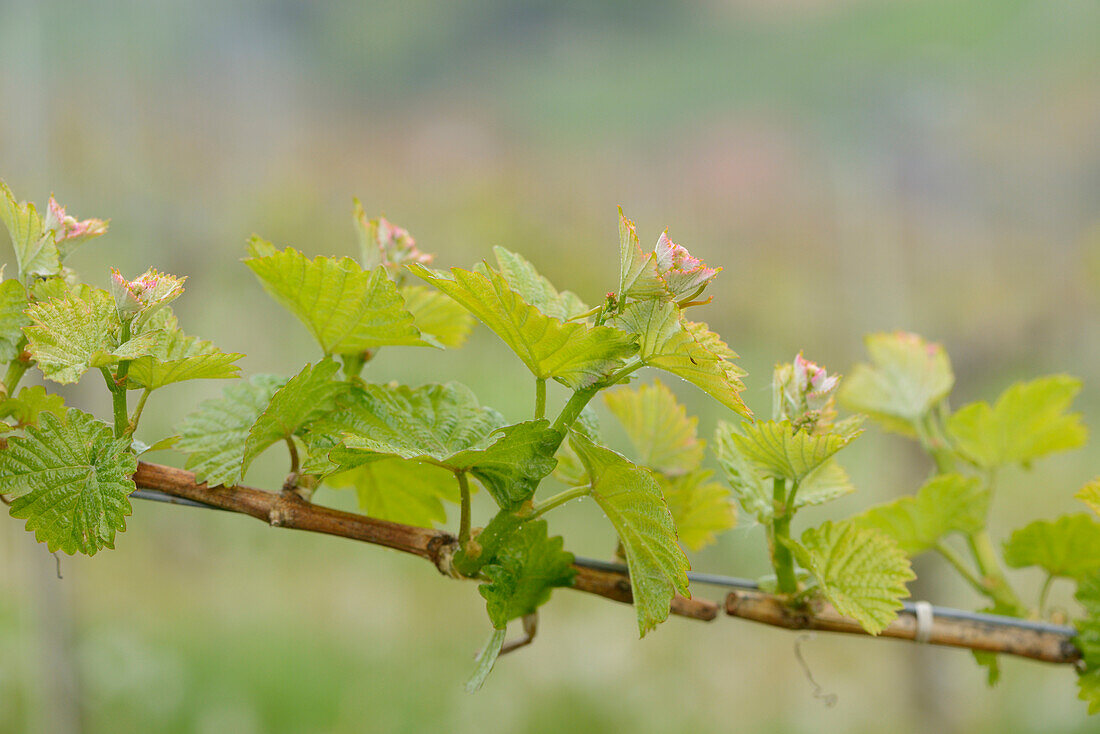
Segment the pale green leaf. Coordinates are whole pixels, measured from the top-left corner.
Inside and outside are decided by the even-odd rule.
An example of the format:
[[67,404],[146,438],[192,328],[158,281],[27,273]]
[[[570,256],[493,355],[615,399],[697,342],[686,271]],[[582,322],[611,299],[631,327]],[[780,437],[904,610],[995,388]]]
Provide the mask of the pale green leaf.
[[577,322],[565,323],[544,314],[520,295],[499,272],[488,270],[486,274],[453,268],[450,275],[419,266],[411,266],[412,272],[429,282],[461,304],[492,330],[510,347],[538,379],[552,378],[574,389],[580,389],[596,383],[622,364],[622,360],[636,351],[632,338],[620,330],[604,326],[592,327]]
[[1005,544],[1004,560],[1008,566],[1017,568],[1037,565],[1053,576],[1079,579],[1100,569],[1100,523],[1086,513],[1060,516],[1054,521],[1035,521],[1014,532]]
[[888,429],[907,435],[915,435],[913,426],[950,393],[954,383],[954,377],[948,356],[941,345],[929,342],[916,335],[904,332],[869,334],[864,340],[872,363],[857,365],[841,386],[840,401],[849,410],[866,414]]
[[860,527],[848,522],[827,522],[802,534],[800,544],[790,543],[800,564],[815,576],[824,596],[840,614],[855,619],[869,634],[876,635],[896,618],[896,611],[902,607],[902,599],[908,595],[906,583],[915,578],[907,556],[889,537],[875,530]]
[[807,475],[799,484],[798,489],[794,502],[796,508],[824,503],[855,491],[847,472],[834,458],[823,463]]
[[276,442],[288,439],[308,424],[328,414],[337,407],[337,400],[350,389],[348,383],[333,379],[341,367],[335,360],[328,358],[312,366],[308,365],[299,373],[273,394],[269,403],[250,428],[245,444],[240,476],[242,480],[253,460],[261,453]]
[[493,248],[499,271],[511,287],[527,302],[546,315],[564,322],[588,311],[589,307],[574,293],[567,291],[560,292],[523,257],[502,247],[497,246]]
[[639,244],[635,223],[625,217],[620,207],[619,214],[620,263],[620,278],[618,295],[620,299],[668,299],[668,292],[658,272],[656,252],[643,252]]
[[845,435],[830,434],[812,435],[804,431],[796,431],[788,421],[767,421],[744,426],[743,433],[732,433],[730,438],[744,456],[757,465],[765,476],[788,480],[797,484],[858,436],[858,432]]
[[1100,571],[1094,571],[1079,582],[1075,598],[1085,608],[1086,616],[1075,622],[1079,634],[1073,639],[1074,643],[1082,652],[1083,665],[1079,670],[1079,698],[1087,702],[1089,715],[1100,713]]
[[766,481],[759,469],[748,460],[735,443],[734,437],[740,435],[737,428],[725,421],[720,421],[715,434],[713,449],[727,481],[741,505],[745,510],[753,515],[762,523],[768,522],[774,515],[774,507],[771,483]]
[[584,464],[592,481],[591,494],[616,529],[627,559],[640,633],[644,635],[666,619],[675,592],[688,597],[688,561],[677,541],[674,522],[658,483],[647,469],[634,464],[618,453],[597,445],[580,433],[573,431],[570,435],[570,442]]
[[715,541],[717,535],[735,526],[737,515],[728,489],[711,480],[713,472],[706,470],[696,470],[676,477],[656,475],[661,486],[669,509],[673,517],[680,542],[690,550],[697,551]]
[[255,375],[245,382],[230,385],[224,390],[222,398],[202,402],[196,411],[187,416],[178,428],[181,438],[175,448],[188,455],[186,468],[195,472],[197,481],[204,481],[212,486],[223,484],[231,486],[240,479],[246,442],[251,428],[261,414],[268,406],[274,393],[286,382],[286,378],[272,375]]
[[709,330],[706,324],[687,321],[674,303],[649,300],[631,304],[616,321],[618,326],[639,336],[639,356],[646,365],[666,371],[690,382],[725,406],[746,417],[752,416],[739,394],[746,388],[741,379],[746,373],[731,361],[738,357],[719,336]]
[[608,392],[604,396],[607,406],[623,426],[633,446],[637,463],[669,475],[683,474],[697,469],[703,461],[705,443],[696,437],[697,418],[688,416],[685,407],[677,401],[671,390],[656,379],[652,385],[642,385],[635,389],[624,387]]
[[131,476],[136,470],[136,458],[128,449],[129,441],[114,438],[112,429],[92,416],[70,408],[62,419],[49,412],[41,413],[39,426],[28,426],[25,436],[9,438],[7,449],[0,451],[0,492],[12,498],[10,513],[15,518],[27,520],[27,530],[34,531],[37,541],[47,543],[50,550],[93,555],[102,548],[113,548],[116,532],[125,530],[125,518],[132,511],[127,497],[136,488]]
[[128,378],[130,388],[158,389],[170,384],[195,379],[231,379],[239,376],[239,367],[234,363],[245,355],[237,353],[223,353],[211,343],[186,334],[179,328],[175,317],[168,308],[162,308],[144,328],[159,331],[158,341],[151,354],[137,358],[130,362]]
[[502,648],[506,635],[506,629],[494,629],[475,661],[475,669],[465,686],[467,693],[475,693],[480,689],[493,668]]
[[38,424],[40,416],[43,412],[49,412],[58,417],[63,417],[66,409],[63,398],[59,395],[47,392],[43,386],[36,385],[23,387],[16,396],[3,399],[0,403],[0,417],[11,417],[15,419],[18,427]]
[[19,344],[23,337],[22,329],[31,323],[25,312],[28,305],[28,301],[26,291],[22,283],[14,279],[8,279],[0,282],[0,362],[8,362],[16,358],[19,353]]
[[1095,513],[1100,514],[1100,479],[1093,479],[1084,485],[1074,496],[1083,502],[1091,508]]
[[1081,386],[1080,380],[1064,375],[1054,375],[1014,384],[1004,391],[993,406],[983,402],[972,403],[958,410],[948,419],[947,428],[959,451],[981,467],[990,468],[1013,463],[1027,464],[1035,459],[1054,452],[1076,448],[1084,444],[1088,433],[1078,413],[1067,413]]
[[61,271],[60,257],[52,234],[45,231],[43,221],[32,203],[18,201],[4,182],[0,180],[0,219],[8,230],[18,265],[19,280],[25,283],[30,275],[49,276],[55,275]]
[[459,503],[460,495],[454,474],[446,469],[422,463],[415,463],[396,458],[390,458],[373,462],[327,477],[325,483],[336,488],[349,487],[355,490],[360,508],[366,514],[375,518],[427,528],[445,522],[447,515],[442,501]]
[[278,251],[269,243],[254,237],[250,246],[251,257],[243,261],[254,272],[270,295],[304,323],[326,354],[359,354],[370,349],[390,345],[425,345],[394,283],[382,266],[366,272],[353,259],[320,257],[310,260],[293,248]]
[[575,572],[572,566],[574,556],[564,550],[561,536],[549,537],[545,520],[526,522],[497,550],[491,563],[481,569],[487,581],[479,586],[479,592],[485,598],[488,615],[495,629],[504,629],[509,621],[534,613],[537,608],[549,600],[553,588],[570,586]]
[[871,508],[851,520],[856,525],[877,530],[892,538],[907,555],[914,556],[933,548],[946,536],[953,532],[976,533],[985,527],[990,499],[989,491],[978,477],[968,477],[955,473],[934,476],[913,497],[904,497]]
[[405,302],[405,307],[413,316],[415,326],[420,330],[422,339],[446,348],[458,348],[465,343],[473,326],[473,319],[469,312],[447,295],[426,286],[402,286],[400,293]]

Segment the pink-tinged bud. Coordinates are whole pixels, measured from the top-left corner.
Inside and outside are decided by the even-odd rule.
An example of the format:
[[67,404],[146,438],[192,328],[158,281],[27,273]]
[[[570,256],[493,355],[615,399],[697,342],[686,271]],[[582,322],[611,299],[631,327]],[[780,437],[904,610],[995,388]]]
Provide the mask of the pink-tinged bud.
[[829,430],[835,417],[834,396],[840,380],[840,375],[828,375],[825,369],[806,359],[800,352],[791,363],[777,365],[773,379],[773,410],[776,420],[790,420],[795,427],[814,432],[824,432]]
[[133,281],[127,281],[117,269],[112,268],[111,292],[115,300],[119,316],[125,320],[150,315],[182,294],[185,277],[179,278],[150,269]]
[[665,231],[660,236],[655,247],[657,272],[675,301],[697,295],[714,279],[721,269],[708,267],[699,259],[691,255],[686,248],[671,241]]
[[93,238],[106,233],[108,226],[107,221],[96,219],[90,219],[79,221],[73,217],[67,215],[65,209],[51,196],[48,202],[45,223],[45,230],[53,233],[55,243],[75,242]]

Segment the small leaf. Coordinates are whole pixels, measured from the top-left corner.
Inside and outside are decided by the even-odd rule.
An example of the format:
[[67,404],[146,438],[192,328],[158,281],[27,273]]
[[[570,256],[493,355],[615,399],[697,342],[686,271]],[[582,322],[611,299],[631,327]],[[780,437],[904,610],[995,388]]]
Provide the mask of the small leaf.
[[808,529],[802,536],[800,544],[790,543],[800,564],[815,576],[825,597],[839,613],[855,620],[870,634],[876,635],[896,618],[896,611],[902,607],[901,600],[908,595],[905,583],[915,578],[908,559],[900,548],[884,534],[846,522],[827,522],[817,528]]
[[748,418],[752,415],[739,395],[746,388],[740,379],[746,373],[732,362],[737,356],[719,336],[709,330],[706,324],[687,321],[673,303],[650,300],[631,304],[616,321],[620,327],[639,336],[639,356],[647,366],[664,370],[690,382],[727,407]]
[[1081,387],[1080,380],[1064,375],[1054,375],[1012,385],[998,399],[993,407],[984,402],[972,403],[958,410],[948,420],[947,429],[960,451],[981,467],[990,468],[1013,463],[1029,464],[1032,460],[1050,453],[1076,448],[1084,444],[1088,434],[1078,413],[1066,413]]
[[617,531],[625,553],[629,569],[640,633],[643,636],[667,618],[673,596],[677,592],[688,597],[687,559],[677,542],[674,522],[659,485],[648,470],[630,462],[620,454],[595,444],[583,434],[571,431],[570,442],[592,477],[592,495]]
[[1100,479],[1093,479],[1084,485],[1075,495],[1075,497],[1085,503],[1096,513],[1100,515]]
[[1072,641],[1082,651],[1083,665],[1079,670],[1079,698],[1087,702],[1089,715],[1100,713],[1100,571],[1094,571],[1079,581],[1075,597],[1085,610],[1087,616],[1075,622],[1079,634]]
[[744,427],[744,433],[732,433],[730,438],[744,456],[756,464],[765,476],[784,479],[799,483],[857,436],[858,432],[847,435],[828,434],[812,436],[804,431],[795,431],[789,421],[760,422]]
[[668,297],[665,286],[657,271],[657,257],[655,252],[644,253],[639,244],[635,223],[625,217],[620,207],[619,214],[620,264],[619,299],[659,299]]
[[8,279],[0,282],[0,362],[8,362],[16,358],[19,354],[19,344],[23,337],[22,329],[31,323],[25,312],[28,305],[28,301],[26,291],[22,283],[14,279]]
[[445,294],[425,286],[402,286],[400,292],[405,301],[405,307],[413,316],[415,326],[421,331],[421,336],[425,341],[434,342],[445,348],[458,348],[465,343],[473,326],[473,318],[463,307]]
[[553,378],[575,390],[587,387],[604,378],[636,350],[631,336],[619,330],[605,326],[591,327],[575,322],[564,324],[559,320],[546,315],[523,298],[500,273],[489,269],[486,274],[453,268],[450,275],[413,265],[412,272],[434,285],[466,308],[498,335],[517,355],[538,379]]
[[705,443],[696,437],[697,417],[688,417],[685,407],[677,401],[672,391],[656,379],[652,385],[642,385],[636,389],[620,388],[604,394],[605,403],[623,426],[634,448],[637,463],[668,475],[681,475],[697,469],[703,461]]
[[231,385],[224,390],[222,398],[202,402],[196,411],[190,414],[178,428],[181,438],[175,448],[188,455],[186,468],[195,472],[197,481],[204,481],[212,486],[223,484],[232,487],[240,478],[246,443],[250,430],[260,415],[268,406],[274,393],[286,382],[285,378],[273,375],[255,375],[246,382]]
[[799,485],[794,504],[796,509],[804,506],[822,504],[855,491],[847,472],[834,458],[820,465],[803,479]]
[[365,514],[375,518],[427,528],[445,522],[447,515],[442,501],[459,503],[460,497],[458,487],[453,473],[445,469],[425,464],[418,464],[395,458],[390,458],[362,465],[351,470],[330,476],[325,480],[328,485],[336,488],[351,487],[356,491],[359,506]]
[[128,377],[128,387],[135,388],[157,389],[173,383],[197,379],[231,379],[239,376],[239,367],[233,363],[245,356],[238,353],[223,353],[211,343],[186,334],[178,328],[175,316],[165,309],[164,315],[154,323],[160,330],[159,340],[151,355],[140,357],[130,362]]
[[531,263],[521,256],[497,245],[493,250],[500,273],[512,288],[527,302],[546,315],[564,322],[589,310],[588,306],[575,294],[569,291],[559,292],[544,276],[540,275]]
[[696,470],[673,478],[657,475],[674,522],[680,542],[690,550],[697,551],[714,542],[716,535],[736,526],[736,512],[728,489],[711,480],[713,472],[706,470]]
[[17,396],[3,399],[0,403],[0,417],[14,417],[19,427],[37,425],[43,412],[51,413],[60,418],[64,416],[66,410],[63,398],[59,395],[48,393],[43,386],[34,385],[21,388]]
[[475,669],[466,684],[466,691],[471,694],[477,692],[482,686],[492,669],[498,657],[506,636],[506,629],[494,629],[484,647],[478,655],[475,662]]
[[724,421],[720,421],[716,431],[713,446],[715,454],[729,484],[742,507],[757,518],[761,523],[767,523],[774,515],[774,508],[772,492],[758,468],[752,464],[740,450],[734,440],[734,436],[741,436],[736,427]]
[[113,548],[116,532],[125,530],[125,517],[132,512],[127,496],[136,488],[131,476],[136,470],[136,457],[128,450],[129,440],[116,440],[109,426],[75,409],[69,409],[62,419],[48,412],[40,414],[40,426],[29,426],[24,437],[10,437],[7,449],[0,451],[0,492],[12,498],[10,513],[15,518],[27,520],[26,528],[35,532],[36,540],[47,543],[51,553],[60,550],[71,555],[78,552],[93,555],[102,548]]
[[1081,513],[1062,516],[1053,521],[1035,521],[1013,533],[1005,545],[1004,562],[1011,567],[1039,566],[1052,575],[1079,580],[1100,568],[1100,523],[1088,515]]
[[353,259],[320,257],[310,260],[293,248],[278,251],[269,243],[254,237],[250,245],[250,257],[243,261],[255,273],[269,294],[303,322],[316,339],[326,354],[358,354],[370,349],[390,345],[425,345],[396,287],[383,266],[365,272]]
[[537,608],[549,600],[553,588],[570,586],[575,572],[572,566],[574,556],[564,550],[561,536],[549,537],[545,520],[535,520],[523,524],[497,551],[492,562],[481,569],[488,582],[479,586],[479,592],[485,599],[489,617],[495,629],[504,629],[509,621],[534,613]]
[[864,341],[873,364],[858,364],[844,382],[839,395],[842,404],[851,411],[866,414],[889,430],[908,435],[915,435],[914,425],[950,393],[954,383],[954,377],[948,356],[941,345],[929,342],[916,335],[904,332],[869,334]]
[[43,222],[32,203],[18,201],[4,182],[0,180],[0,219],[8,230],[18,264],[19,280],[26,283],[30,275],[49,276],[55,275],[61,271],[60,257],[52,233],[45,231]]
[[904,497],[873,507],[851,520],[856,526],[878,530],[891,538],[910,556],[915,556],[932,548],[944,537],[953,532],[976,533],[985,527],[991,495],[979,478],[950,473],[933,477],[913,497]]

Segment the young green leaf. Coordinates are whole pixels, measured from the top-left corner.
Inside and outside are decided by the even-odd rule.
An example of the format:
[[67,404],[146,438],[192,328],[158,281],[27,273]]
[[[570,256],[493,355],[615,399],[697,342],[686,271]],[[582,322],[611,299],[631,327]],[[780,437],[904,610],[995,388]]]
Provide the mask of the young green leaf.
[[1005,545],[1004,562],[1011,567],[1039,566],[1053,576],[1080,579],[1100,568],[1100,523],[1088,515],[1081,513],[1062,516],[1053,521],[1035,521],[1013,533]]
[[152,330],[138,334],[124,343],[120,343],[121,324],[116,312],[113,298],[105,291],[88,287],[60,298],[33,304],[27,311],[33,325],[24,329],[28,342],[28,350],[47,379],[64,384],[77,382],[88,369],[115,364],[121,359],[133,359],[155,353],[161,334]]
[[246,382],[231,385],[224,390],[222,398],[204,401],[178,428],[181,438],[175,448],[188,455],[186,468],[195,472],[197,481],[204,481],[212,486],[221,484],[232,486],[240,479],[247,438],[254,423],[269,404],[273,395],[286,382],[286,378],[273,375],[255,375]]
[[1091,508],[1095,513],[1100,514],[1100,479],[1093,479],[1085,484],[1074,496],[1083,502]]
[[15,419],[18,427],[37,425],[40,417],[43,412],[51,413],[58,417],[63,417],[65,413],[65,406],[63,398],[59,395],[49,393],[40,385],[22,387],[17,396],[4,398],[0,403],[0,417],[11,417]]
[[167,308],[145,328],[156,328],[160,330],[157,344],[150,355],[140,357],[130,362],[127,385],[131,389],[146,389],[155,390],[170,384],[195,379],[231,379],[239,376],[239,367],[233,363],[242,358],[243,354],[222,352],[211,343],[186,334],[179,328],[176,318]]
[[905,583],[915,578],[905,553],[889,537],[875,530],[860,527],[848,522],[827,522],[802,534],[801,544],[791,542],[792,550],[801,565],[812,573],[819,583],[823,595],[840,613],[855,620],[870,634],[876,635],[896,618],[896,611],[902,607],[901,600],[908,595]]
[[911,557],[931,549],[944,537],[952,532],[975,533],[985,528],[991,494],[979,478],[950,473],[932,477],[913,497],[904,497],[873,507],[851,520],[856,526],[878,530],[891,538]]
[[545,315],[564,322],[589,310],[588,306],[575,294],[569,291],[559,292],[544,276],[540,275],[531,263],[523,257],[504,248],[498,246],[493,248],[499,271],[511,287],[528,303],[534,306]]
[[636,389],[623,387],[606,393],[604,399],[609,408],[623,426],[634,448],[637,463],[668,475],[681,475],[697,469],[703,461],[705,443],[696,437],[697,418],[688,416],[685,407],[677,401],[671,390],[656,379],[652,385],[642,385]]
[[333,411],[337,406],[337,400],[349,390],[348,383],[333,379],[341,367],[334,359],[327,358],[312,366],[308,365],[299,373],[273,394],[269,403],[250,428],[245,444],[240,476],[242,480],[253,460],[266,449],[275,443],[290,438],[307,425]]
[[549,600],[553,588],[570,586],[575,572],[572,566],[574,556],[564,550],[561,536],[549,537],[545,520],[526,522],[498,549],[491,563],[483,567],[482,572],[488,582],[479,585],[479,592],[485,598],[488,615],[495,629],[504,629],[509,621],[534,613],[537,608]]
[[401,287],[400,293],[405,302],[405,307],[413,316],[415,326],[420,330],[422,339],[445,348],[458,348],[465,343],[473,326],[473,318],[463,307],[445,294],[422,285]]
[[668,297],[665,286],[657,271],[657,257],[655,252],[644,253],[639,244],[635,223],[625,217],[620,206],[619,213],[620,264],[620,278],[618,296],[622,301],[628,298],[643,299],[659,299]]
[[697,551],[714,542],[717,535],[735,526],[737,517],[728,489],[711,480],[713,472],[706,470],[697,470],[674,477],[656,475],[673,518],[680,542],[690,550]]
[[1028,464],[1033,460],[1050,453],[1076,448],[1084,444],[1088,434],[1078,413],[1066,413],[1081,387],[1080,380],[1064,375],[1054,375],[1012,385],[999,397],[994,406],[984,402],[972,403],[958,410],[948,419],[947,428],[959,451],[979,466],[989,468],[1015,463]]
[[640,634],[644,635],[667,618],[672,598],[676,592],[688,597],[687,559],[677,542],[674,522],[657,482],[648,470],[632,463],[618,453],[597,445],[581,433],[572,430],[569,440],[592,478],[592,496],[614,526],[624,549],[630,574]]
[[324,482],[335,488],[351,487],[355,490],[360,508],[366,514],[375,518],[427,528],[445,522],[447,517],[443,501],[458,503],[460,499],[459,490],[454,474],[446,469],[426,464],[409,462],[398,458],[391,458],[369,463],[328,477]]
[[762,523],[768,523],[774,515],[774,507],[771,487],[766,482],[759,469],[748,460],[735,443],[734,437],[741,435],[736,427],[725,421],[719,421],[712,447],[727,481],[741,505],[745,510],[753,515]]
[[785,479],[798,484],[857,436],[858,432],[842,435],[835,434],[811,435],[804,431],[796,431],[788,421],[760,422],[744,427],[744,433],[731,433],[730,439],[745,457],[757,465],[763,474],[768,477]]
[[453,268],[450,275],[417,265],[410,268],[413,273],[434,285],[466,308],[498,335],[517,355],[538,379],[552,378],[574,389],[587,387],[604,378],[636,350],[632,338],[620,330],[604,326],[592,327],[576,322],[566,324],[545,314],[524,299],[499,272],[488,270],[486,274]]
[[794,507],[799,508],[804,506],[822,504],[855,491],[847,471],[833,458],[820,465],[806,476],[799,484],[794,501]]
[[136,488],[131,476],[136,469],[136,458],[129,450],[129,441],[115,439],[112,429],[92,416],[70,408],[62,419],[49,412],[41,413],[39,426],[28,426],[25,436],[11,438],[6,449],[0,452],[0,492],[12,498],[10,513],[15,518],[27,520],[27,530],[35,532],[36,540],[47,543],[51,552],[60,550],[71,555],[78,552],[93,555],[102,548],[113,548],[116,532],[125,530],[125,517],[132,511],[127,497]]
[[638,355],[646,365],[666,371],[690,382],[725,406],[750,419],[751,414],[739,395],[746,388],[740,378],[746,373],[732,362],[737,356],[719,336],[709,330],[706,324],[687,321],[674,303],[648,300],[631,304],[615,322],[619,327],[638,336],[640,350]]
[[1076,599],[1085,608],[1086,616],[1076,622],[1078,633],[1073,642],[1082,652],[1083,665],[1079,670],[1079,699],[1089,702],[1088,711],[1090,715],[1100,713],[1100,571],[1094,571],[1080,581],[1076,593]]
[[56,275],[61,269],[59,253],[54,241],[53,234],[45,230],[44,224],[33,203],[19,203],[5,183],[0,180],[0,219],[8,230],[17,261],[19,273],[19,281],[26,283],[29,276],[35,275],[44,276]]
[[243,261],[257,276],[268,293],[303,322],[316,339],[326,354],[358,354],[370,349],[390,345],[425,345],[394,283],[382,265],[366,272],[351,258],[316,257],[312,261],[293,248],[278,251],[269,243],[254,237],[250,244],[250,256]]
[[928,342],[916,335],[904,332],[869,334],[864,341],[873,364],[857,364],[842,386],[839,397],[842,404],[851,411],[866,414],[889,430],[908,435],[915,435],[914,425],[919,423],[927,413],[950,393],[954,383],[954,377],[948,356],[942,346]]
[[[13,279],[8,279],[0,282],[0,362],[9,362],[17,357],[19,344],[23,337],[22,328],[29,325],[30,321],[25,312],[28,305],[26,290],[20,281]],[[4,269],[0,268],[0,277]]]

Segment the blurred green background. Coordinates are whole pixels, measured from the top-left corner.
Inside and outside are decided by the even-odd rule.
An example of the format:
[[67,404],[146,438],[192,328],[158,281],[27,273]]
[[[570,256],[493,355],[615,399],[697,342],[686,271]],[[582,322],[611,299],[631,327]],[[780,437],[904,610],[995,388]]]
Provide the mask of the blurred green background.
[[[150,266],[190,277],[177,311],[185,328],[246,356],[244,372],[292,373],[319,355],[305,331],[271,304],[239,260],[250,232],[313,254],[352,254],[351,196],[409,229],[441,265],[470,265],[498,243],[527,255],[549,278],[594,303],[617,282],[616,204],[637,220],[644,243],[669,225],[672,237],[723,270],[704,317],[739,351],[749,372],[747,402],[767,414],[771,365],[798,352],[843,373],[862,356],[862,334],[904,327],[947,344],[958,376],[954,404],[995,395],[1013,380],[1059,370],[1085,378],[1079,409],[1100,426],[1100,43],[1100,5],[1093,0],[806,0],[363,2],[0,0],[0,174],[21,197],[43,202],[51,191],[79,217],[112,217],[111,233],[78,253],[71,262],[90,281],[105,285],[110,264],[132,277]],[[0,528],[0,732],[420,732],[424,731],[1093,732],[1069,669],[1006,660],[1004,681],[991,691],[966,652],[822,635],[800,645],[817,681],[840,702],[825,708],[795,660],[796,635],[725,618],[705,625],[676,618],[639,643],[630,608],[560,590],[544,612],[537,644],[501,660],[482,692],[469,697],[461,686],[489,626],[474,586],[445,582],[422,561],[336,539],[272,530],[243,517],[136,502],[128,533],[94,559],[53,559],[13,520]],[[481,328],[464,350],[451,353],[391,349],[370,365],[370,378],[412,382],[459,378],[512,419],[526,417],[533,397],[529,374]],[[1006,477],[993,514],[998,534],[1031,518],[1076,509],[1071,492],[1100,470],[1100,458],[1091,447]],[[845,454],[859,492],[801,519],[815,523],[915,489],[929,466],[906,442],[871,431]],[[755,576],[766,570],[761,530],[747,523],[692,560],[695,569]],[[574,552],[608,558],[615,542],[593,507],[581,505],[551,519]],[[171,433],[173,422],[222,384],[168,388],[151,400],[141,432],[148,441]],[[978,602],[934,560],[918,559],[915,594],[960,607]],[[676,384],[707,436],[722,413],[688,386]],[[276,487],[286,460],[274,451],[248,475],[251,484]],[[64,391],[71,402],[110,415],[99,384]],[[350,508],[350,497],[330,491],[317,499]],[[1073,609],[1068,589],[1056,588],[1056,604]],[[1041,579],[1021,573],[1019,585],[1033,591]]]

